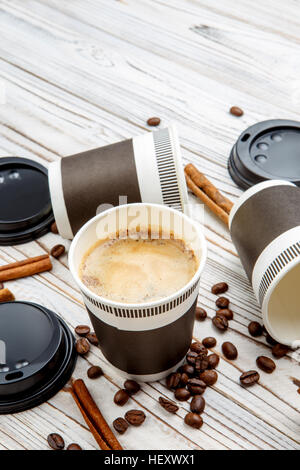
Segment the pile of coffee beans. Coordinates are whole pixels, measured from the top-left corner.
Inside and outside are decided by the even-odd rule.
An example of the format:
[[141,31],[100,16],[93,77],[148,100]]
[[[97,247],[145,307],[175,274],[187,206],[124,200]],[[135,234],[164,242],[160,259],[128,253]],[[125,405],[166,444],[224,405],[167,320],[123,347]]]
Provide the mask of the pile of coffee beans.
[[[129,424],[133,426],[140,426],[144,421],[146,417],[142,411],[138,410],[132,410],[125,413],[125,418],[119,417],[113,421],[113,425],[114,429],[120,434],[124,434],[128,428]],[[114,403],[119,406],[123,406],[127,403],[130,398],[141,390],[140,384],[133,380],[128,379],[124,382],[123,386],[124,388],[116,392],[114,399]]]
[[[58,451],[59,450],[64,450],[65,446],[65,442],[62,436],[56,433],[52,433],[48,435],[47,439],[48,445],[49,445],[51,449]],[[81,446],[75,443],[72,443],[68,445],[67,450],[82,450]]]
[[92,331],[88,325],[79,325],[75,328],[75,332],[80,338],[76,341],[75,345],[77,353],[82,356],[87,354],[90,350],[90,344],[97,346],[98,346],[99,343],[97,338],[94,332],[90,332]]

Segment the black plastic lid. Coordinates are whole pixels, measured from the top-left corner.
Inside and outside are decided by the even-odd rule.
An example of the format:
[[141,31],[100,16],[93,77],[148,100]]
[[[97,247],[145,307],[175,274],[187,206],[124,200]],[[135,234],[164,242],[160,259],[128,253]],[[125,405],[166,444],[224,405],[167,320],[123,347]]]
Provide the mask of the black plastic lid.
[[46,401],[56,394],[66,383],[70,378],[76,363],[77,356],[74,344],[74,337],[64,321],[51,311],[34,303],[24,302],[8,302],[0,304],[0,414],[14,413],[34,407]]
[[246,189],[253,185],[262,181],[274,179],[280,179],[287,180],[300,186],[300,122],[287,120],[268,120],[256,124],[248,128],[242,133],[233,147],[229,158],[228,165],[229,172],[233,180],[242,188]]
[[0,159],[0,245],[11,245],[28,242],[48,232],[51,224],[54,220],[48,182],[48,170],[40,164],[32,160],[18,157],[5,157]]

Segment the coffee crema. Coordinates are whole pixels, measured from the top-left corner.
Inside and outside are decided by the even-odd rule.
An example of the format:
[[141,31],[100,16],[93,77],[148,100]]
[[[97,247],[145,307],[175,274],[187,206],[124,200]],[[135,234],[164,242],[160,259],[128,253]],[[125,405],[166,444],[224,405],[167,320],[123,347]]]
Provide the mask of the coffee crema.
[[198,268],[199,263],[193,251],[187,248],[184,242],[173,237],[166,239],[161,238],[153,239],[139,237],[135,239],[129,238],[121,238],[100,240],[85,253],[80,268],[80,277],[83,283],[93,292],[99,296],[115,301],[125,303],[137,303],[152,302],[167,297],[181,289],[192,279]]

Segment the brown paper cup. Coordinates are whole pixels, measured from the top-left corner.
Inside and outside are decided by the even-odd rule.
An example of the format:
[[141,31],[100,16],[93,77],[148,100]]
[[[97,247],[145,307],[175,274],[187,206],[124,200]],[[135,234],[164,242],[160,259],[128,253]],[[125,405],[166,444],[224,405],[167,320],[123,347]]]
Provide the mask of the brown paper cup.
[[52,205],[55,218],[60,235],[68,239],[72,239],[78,231],[86,222],[97,214],[111,207],[123,204],[138,202],[163,204],[183,212],[187,212],[188,200],[180,149],[175,126],[170,127],[107,146],[64,158],[49,165],[49,183]]
[[286,181],[272,180],[255,185],[246,191],[232,208],[230,215],[230,228],[232,239],[236,247],[255,294],[262,308],[262,313],[265,326],[271,336],[280,343],[296,348],[300,346],[300,311],[299,304],[300,266],[300,188]]
[[[147,204],[131,204],[111,209],[97,216],[87,223],[76,235],[71,245],[69,256],[69,266],[72,274],[81,291],[90,318],[98,338],[102,353],[112,366],[122,375],[144,381],[150,381],[159,380],[181,365],[191,343],[199,285],[200,275],[206,262],[206,243],[203,235],[200,226],[178,211],[161,205]],[[138,304],[128,304],[112,301],[106,298],[98,296],[87,288],[82,282],[79,275],[79,269],[84,254],[96,241],[106,238],[110,232],[106,227],[115,227],[116,217],[117,221],[116,233],[131,230],[134,226],[149,227],[155,232],[160,228],[167,234],[171,231],[179,238],[184,240],[188,246],[193,250],[199,260],[199,266],[192,280],[179,291],[158,301]]]

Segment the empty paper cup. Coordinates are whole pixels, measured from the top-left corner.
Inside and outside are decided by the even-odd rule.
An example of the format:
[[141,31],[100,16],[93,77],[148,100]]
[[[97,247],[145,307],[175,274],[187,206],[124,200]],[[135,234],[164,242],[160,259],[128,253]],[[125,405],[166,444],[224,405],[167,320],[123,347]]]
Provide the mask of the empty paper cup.
[[186,213],[188,199],[178,137],[174,125],[170,127],[110,145],[67,157],[49,165],[49,184],[53,211],[60,235],[68,239],[72,239],[78,231],[86,222],[97,214],[109,208],[123,204],[139,202],[163,204]]
[[273,180],[255,185],[246,191],[232,208],[229,223],[232,238],[257,298],[261,306],[264,324],[269,333],[276,341],[294,348],[300,347],[300,303],[299,299],[300,273],[300,188],[289,182],[278,180]]
[[[144,381],[159,380],[181,365],[191,343],[200,276],[206,261],[206,242],[199,225],[180,212],[162,205],[148,204],[132,204],[113,208],[94,217],[77,233],[71,245],[69,256],[69,266],[72,274],[80,289],[103,354],[113,367],[122,375]],[[156,234],[161,229],[167,237],[172,233],[177,238],[184,241],[187,247],[192,249],[198,260],[198,268],[192,279],[181,289],[168,297],[151,302],[132,304],[117,302],[97,295],[82,282],[79,273],[80,267],[84,254],[98,241],[119,233],[126,233],[139,227],[148,234],[148,227]],[[110,227],[116,228],[110,232]]]

